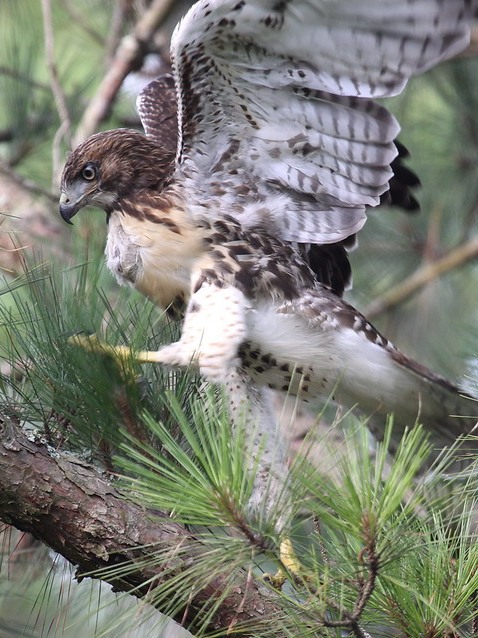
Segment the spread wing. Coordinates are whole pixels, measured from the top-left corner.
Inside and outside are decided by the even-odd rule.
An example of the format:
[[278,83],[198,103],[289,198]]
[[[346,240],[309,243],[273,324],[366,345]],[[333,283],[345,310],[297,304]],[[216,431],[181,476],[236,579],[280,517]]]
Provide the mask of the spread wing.
[[388,188],[397,151],[394,141],[400,127],[392,115],[372,99],[399,94],[410,77],[461,51],[469,41],[469,25],[478,0],[284,0],[200,0],[178,26],[173,37],[171,49],[178,92],[180,136],[176,170],[186,184],[188,204],[193,215],[233,215],[246,226],[261,224],[287,241],[319,244],[338,242],[358,231],[364,223],[366,206],[376,206]]
[[[151,138],[170,156],[176,155],[178,140],[177,101],[174,76],[164,75],[153,81],[144,88],[138,97],[137,107],[146,135]],[[356,244],[355,234],[337,243],[321,244],[300,244],[299,249],[320,282],[340,296],[351,286],[352,276],[348,253]],[[412,192],[420,183],[418,177],[402,163],[408,156],[408,151],[398,140],[394,140],[398,154],[391,164],[393,175],[389,183],[389,190],[381,197],[381,203],[398,206],[406,211],[413,212],[420,208]]]

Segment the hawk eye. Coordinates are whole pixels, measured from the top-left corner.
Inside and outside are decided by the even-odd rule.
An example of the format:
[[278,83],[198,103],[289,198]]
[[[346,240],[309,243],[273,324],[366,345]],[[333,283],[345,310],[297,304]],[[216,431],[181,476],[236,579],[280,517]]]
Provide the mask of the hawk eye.
[[82,178],[88,181],[90,181],[96,178],[98,172],[96,166],[91,163],[87,163],[82,170],[81,174]]

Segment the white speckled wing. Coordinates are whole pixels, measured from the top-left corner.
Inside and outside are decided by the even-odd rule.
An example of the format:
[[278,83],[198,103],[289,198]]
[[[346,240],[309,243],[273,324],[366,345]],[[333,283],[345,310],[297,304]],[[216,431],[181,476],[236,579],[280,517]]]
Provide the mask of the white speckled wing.
[[478,0],[203,0],[197,3],[181,22],[173,37],[171,50],[178,89],[180,138],[177,162],[187,190],[186,199],[194,216],[231,214],[246,225],[262,224],[288,241],[327,243],[339,241],[359,230],[365,221],[365,207],[378,205],[392,174],[390,164],[397,152],[394,141],[399,129],[395,119],[372,99],[399,93],[412,75],[420,73],[463,49],[469,40],[469,28]]

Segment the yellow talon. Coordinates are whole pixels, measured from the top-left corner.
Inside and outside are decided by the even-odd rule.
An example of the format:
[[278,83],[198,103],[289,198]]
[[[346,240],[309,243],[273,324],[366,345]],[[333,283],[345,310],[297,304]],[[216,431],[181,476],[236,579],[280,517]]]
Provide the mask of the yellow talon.
[[119,360],[130,360],[132,359],[138,363],[150,363],[159,362],[157,351],[142,351],[136,352],[128,346],[112,346],[102,341],[95,335],[80,335],[69,337],[68,342],[74,345],[81,347],[90,352],[96,352],[110,355]]
[[102,341],[100,341],[96,335],[80,335],[71,336],[67,341],[72,344],[80,347],[90,352],[96,352],[110,355],[118,359],[124,359],[131,358],[133,354],[130,348],[123,346],[112,346]]
[[301,573],[303,570],[302,566],[296,555],[289,537],[287,537],[281,541],[279,549],[281,565],[274,575],[266,574],[265,579],[272,584],[273,587],[277,589],[281,589],[289,575],[296,578],[303,578]]
[[282,564],[288,572],[294,575],[300,575],[301,569],[302,571],[302,566],[296,555],[291,542],[290,538],[286,537],[280,544],[280,557]]

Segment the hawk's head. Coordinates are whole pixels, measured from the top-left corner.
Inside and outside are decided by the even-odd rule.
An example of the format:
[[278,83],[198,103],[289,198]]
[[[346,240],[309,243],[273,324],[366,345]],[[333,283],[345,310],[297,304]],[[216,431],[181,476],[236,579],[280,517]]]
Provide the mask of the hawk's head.
[[80,145],[70,154],[64,169],[61,182],[60,213],[64,220],[69,223],[71,219],[81,208],[90,205],[104,209],[107,213],[112,211],[122,198],[132,195],[142,189],[160,190],[171,173],[175,154],[160,146],[151,139],[136,131],[125,129],[116,129],[93,135]]

